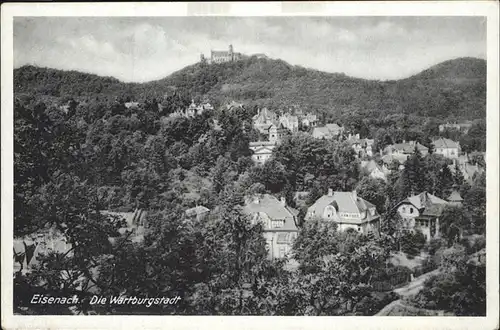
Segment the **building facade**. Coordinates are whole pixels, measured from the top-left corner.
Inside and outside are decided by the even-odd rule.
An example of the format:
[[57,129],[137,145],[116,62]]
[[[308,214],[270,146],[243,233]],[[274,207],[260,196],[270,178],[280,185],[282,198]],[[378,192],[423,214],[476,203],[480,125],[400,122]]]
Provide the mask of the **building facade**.
[[243,54],[236,52],[234,52],[233,46],[229,44],[229,48],[228,51],[215,51],[211,50],[210,57],[210,59],[205,58],[205,57],[202,53],[200,56],[200,60],[202,63],[215,64],[221,63],[232,62],[237,61],[243,59]]
[[377,164],[374,160],[369,160],[371,161],[361,161],[360,166],[362,171],[365,171],[371,177],[375,179],[380,179],[386,181],[387,181],[387,177],[390,173],[391,172],[387,167],[385,164],[381,165]]
[[459,142],[456,142],[452,140],[445,138],[440,138],[436,140],[432,141],[434,153],[439,154],[447,158],[455,159],[459,157],[460,153],[460,146]]
[[344,131],[343,127],[341,127],[334,123],[332,124],[326,124],[325,126],[319,127],[314,127],[312,131],[312,136],[317,139],[332,139],[340,137],[343,133]]
[[296,224],[298,211],[286,205],[284,197],[279,200],[274,196],[267,194],[257,195],[247,197],[243,209],[244,213],[250,216],[253,224],[259,222],[263,224],[265,240],[270,259],[289,257],[291,254],[293,243],[298,234],[299,230]]
[[279,123],[289,130],[293,133],[298,132],[299,126],[299,121],[297,116],[294,116],[288,113],[284,113],[286,114],[282,114],[279,118]]
[[257,164],[261,165],[265,163],[272,155],[273,150],[276,146],[276,142],[266,141],[260,141],[256,142],[251,142],[249,143],[249,147],[253,152],[252,156],[251,157],[254,163]]
[[357,196],[357,191],[347,192],[340,192],[329,189],[328,194],[321,197],[311,206],[307,209],[306,220],[317,218],[327,221],[335,221],[338,225],[338,229],[342,231],[344,230],[351,229],[364,234],[368,234],[372,233],[377,236],[380,234],[380,216],[377,211],[375,206],[371,203]]
[[439,228],[439,219],[444,209],[450,203],[427,192],[423,192],[419,194],[411,196],[403,200],[396,206],[397,210],[403,221],[401,228],[403,232],[414,232],[419,229],[425,236],[427,241],[430,241],[431,239],[440,237]]
[[193,99],[191,103],[185,110],[179,110],[174,112],[169,115],[169,117],[176,118],[182,117],[189,118],[193,118],[197,116],[201,115],[206,111],[210,111],[214,109],[214,107],[209,103],[208,102],[200,104],[196,104]]
[[421,144],[415,141],[411,141],[407,142],[403,140],[403,142],[390,145],[385,148],[383,152],[386,155],[406,155],[407,159],[412,153],[413,154],[416,148],[421,154],[424,158],[428,153],[428,148]]

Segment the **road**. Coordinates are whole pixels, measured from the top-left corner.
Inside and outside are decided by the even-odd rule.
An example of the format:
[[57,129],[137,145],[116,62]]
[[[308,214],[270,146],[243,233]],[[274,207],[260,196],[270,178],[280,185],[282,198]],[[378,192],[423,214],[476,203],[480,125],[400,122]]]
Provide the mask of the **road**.
[[419,292],[423,287],[425,280],[432,276],[437,275],[440,271],[437,269],[430,272],[423,274],[420,276],[416,278],[405,286],[400,288],[394,289],[393,291],[402,297],[413,295]]

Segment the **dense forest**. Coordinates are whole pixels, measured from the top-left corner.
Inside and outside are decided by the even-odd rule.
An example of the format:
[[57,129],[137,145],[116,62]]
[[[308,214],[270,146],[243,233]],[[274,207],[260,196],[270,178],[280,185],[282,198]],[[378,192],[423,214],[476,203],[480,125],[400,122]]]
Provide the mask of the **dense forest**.
[[485,118],[486,74],[486,61],[473,58],[461,58],[444,62],[406,79],[391,81],[378,81],[353,78],[342,74],[328,73],[291,65],[281,60],[251,58],[235,62],[210,65],[199,63],[187,67],[161,80],[141,84],[129,83],[122,83],[115,79],[87,74],[26,66],[15,70],[14,75],[15,92],[35,94],[41,96],[76,98],[80,101],[106,97],[120,97],[126,100],[162,99],[167,94],[176,92],[193,97],[207,96],[215,105],[234,100],[257,105],[286,109],[295,107],[334,118],[347,114],[358,113],[362,115],[374,113],[385,116],[396,113],[418,116],[429,116],[440,120],[471,119]]
[[[213,65],[192,65],[160,81],[143,84],[124,84],[115,79],[79,73],[29,67],[15,69],[14,138],[14,236],[21,237],[55,227],[72,246],[70,253],[52,253],[40,257],[40,262],[30,273],[15,273],[15,306],[27,306],[33,292],[52,295],[79,295],[87,301],[76,309],[78,313],[121,314],[133,313],[158,314],[283,315],[372,315],[397,297],[391,290],[374,289],[390,285],[391,277],[409,272],[403,267],[389,264],[390,254],[398,249],[412,257],[425,250],[429,255],[428,264],[450,270],[447,275],[432,279],[413,303],[426,308],[441,308],[457,315],[485,315],[484,268],[468,267],[469,255],[485,248],[486,185],[484,172],[467,183],[458,171],[454,175],[448,170],[449,160],[432,153],[423,157],[416,149],[402,172],[394,168],[387,182],[371,178],[359,169],[360,162],[347,142],[315,139],[303,132],[287,136],[263,166],[253,165],[248,143],[260,138],[251,121],[259,106],[266,105],[275,109],[295,107],[338,119],[351,130],[373,138],[378,148],[411,137],[429,145],[429,138],[437,134],[438,123],[455,118],[474,120],[470,137],[459,133],[455,138],[468,142],[469,151],[485,151],[485,62],[478,59],[461,59],[444,63],[405,80],[383,82],[363,80],[291,66],[282,61],[252,58],[243,61]],[[299,212],[300,233],[294,245],[294,258],[300,265],[295,269],[286,268],[286,260],[268,260],[261,224],[252,224],[242,210],[245,195],[267,193],[282,197]],[[335,224],[304,220],[305,209],[330,188],[343,191],[357,190],[360,196],[374,203],[381,214],[383,232],[378,238],[354,232],[338,232]],[[441,225],[444,238],[424,244],[418,234],[401,235],[393,206],[414,192],[428,191],[444,199],[455,188],[464,198],[463,208],[446,210]],[[181,303],[174,306],[137,307],[89,306],[88,298],[94,294],[156,297],[161,294],[182,296]],[[101,211],[132,211],[137,208],[148,210],[148,227],[140,244],[118,233],[123,223]],[[188,106],[192,98],[210,100],[216,108],[193,118],[171,118],[168,114]],[[207,221],[186,221],[185,209],[201,204],[212,210]],[[16,313],[75,313],[64,306],[33,306],[16,309]],[[296,205],[293,196],[296,191],[310,192],[305,205]],[[224,107],[226,100],[243,101],[244,107]],[[444,287],[453,282],[454,290],[440,293],[432,289]],[[466,286],[467,277],[478,280],[474,287]],[[449,266],[455,255],[460,264]],[[139,102],[127,107],[127,101]]]

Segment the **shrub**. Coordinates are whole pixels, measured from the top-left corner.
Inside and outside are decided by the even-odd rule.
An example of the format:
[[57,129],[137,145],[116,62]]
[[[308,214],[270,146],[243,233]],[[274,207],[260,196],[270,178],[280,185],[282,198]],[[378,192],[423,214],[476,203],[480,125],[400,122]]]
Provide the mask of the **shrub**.
[[418,255],[423,248],[426,242],[426,239],[422,232],[418,231],[414,233],[407,233],[402,236],[401,241],[401,247],[402,251],[406,253],[408,256],[410,258]]

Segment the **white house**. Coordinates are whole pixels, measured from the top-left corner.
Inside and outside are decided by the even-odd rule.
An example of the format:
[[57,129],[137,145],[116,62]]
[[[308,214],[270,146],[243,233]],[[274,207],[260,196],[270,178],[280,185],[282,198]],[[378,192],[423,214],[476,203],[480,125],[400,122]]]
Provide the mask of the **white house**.
[[452,140],[445,138],[440,138],[436,140],[435,139],[432,143],[434,148],[434,153],[442,155],[447,158],[458,158],[460,153],[460,146],[459,142],[456,142]]
[[276,143],[271,141],[259,141],[257,142],[250,142],[249,147],[253,152],[252,156],[251,157],[254,162],[254,163],[263,165],[271,156],[273,151],[276,146]]
[[306,220],[317,218],[327,221],[333,221],[337,223],[339,230],[344,230],[351,229],[364,234],[372,233],[378,235],[380,231],[380,217],[375,206],[371,203],[357,196],[356,191],[348,192],[340,192],[329,189],[328,194],[321,197],[311,206],[307,209]]
[[264,229],[264,236],[266,240],[266,245],[271,259],[289,257],[292,249],[293,243],[297,236],[299,231],[296,225],[298,211],[286,205],[286,201],[283,197],[279,200],[273,196],[268,194],[261,195],[257,194],[253,196],[247,196],[243,210],[245,214],[249,215],[253,223],[262,222]]
[[398,212],[403,220],[402,229],[403,232],[413,232],[418,229],[422,232],[428,241],[434,238],[440,237],[439,228],[439,219],[445,206],[450,203],[427,192],[422,192],[420,194],[408,197],[399,203],[396,207]]

